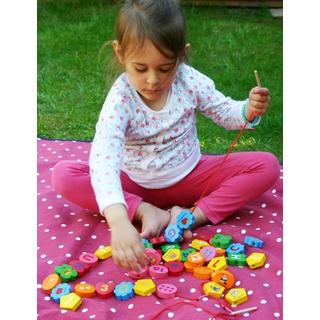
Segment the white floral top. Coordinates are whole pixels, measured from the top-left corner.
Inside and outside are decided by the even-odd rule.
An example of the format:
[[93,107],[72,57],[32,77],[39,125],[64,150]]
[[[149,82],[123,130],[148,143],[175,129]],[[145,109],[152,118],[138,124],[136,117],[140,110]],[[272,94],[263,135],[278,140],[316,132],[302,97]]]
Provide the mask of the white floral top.
[[[177,183],[193,170],[200,158],[200,148],[196,128],[196,109],[219,125],[229,130],[238,129],[245,124],[244,111],[248,101],[235,101],[216,90],[213,81],[193,68],[182,63],[178,68],[166,105],[159,111],[154,111],[145,104],[129,81],[126,73],[121,74],[112,87],[108,94],[99,117],[89,159],[91,181],[101,213],[108,206],[117,203],[125,204],[120,178],[120,170],[126,172],[132,180],[147,188],[163,188]],[[259,123],[260,117],[247,124],[247,128],[251,128]]]

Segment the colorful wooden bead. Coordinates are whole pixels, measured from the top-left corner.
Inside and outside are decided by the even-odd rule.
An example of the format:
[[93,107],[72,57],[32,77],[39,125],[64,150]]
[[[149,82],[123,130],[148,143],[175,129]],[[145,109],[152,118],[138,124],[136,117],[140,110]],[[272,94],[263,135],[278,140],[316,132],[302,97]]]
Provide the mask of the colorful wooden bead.
[[247,301],[248,297],[247,296],[246,290],[243,288],[232,288],[234,289],[230,289],[230,291],[226,294],[225,299],[226,301],[232,305],[238,305]]
[[210,246],[211,245],[207,242],[203,240],[195,239],[191,241],[190,247],[191,247],[197,250],[200,250],[201,248]]
[[156,293],[159,298],[166,299],[174,298],[177,291],[177,287],[175,285],[171,284],[164,283],[166,284],[161,284],[157,286],[157,293]]
[[84,263],[79,260],[73,260],[69,262],[69,264],[73,269],[77,271],[79,277],[83,276],[82,275],[90,270],[90,266],[88,264]]
[[180,261],[181,259],[181,250],[179,249],[169,249],[162,257],[163,260],[167,262],[172,261]]
[[164,264],[164,266],[168,268],[168,274],[171,276],[179,276],[183,273],[184,269],[184,264],[182,262],[178,261],[172,261]]
[[244,254],[245,252],[245,248],[243,244],[239,243],[232,243],[226,250],[227,255],[234,254]]
[[227,256],[227,263],[232,266],[246,266],[247,263],[246,259],[246,255],[244,254],[231,254]]
[[180,249],[180,245],[177,243],[173,243],[169,244],[166,244],[161,246],[161,249],[163,254],[169,250],[170,249]]
[[244,240],[244,243],[248,245],[249,246],[260,248],[262,248],[264,243],[263,240],[260,239],[255,237],[250,236],[246,236]]
[[59,303],[61,297],[70,293],[72,292],[71,287],[69,284],[65,283],[60,283],[62,284],[59,284],[55,287],[52,290],[50,296],[54,301],[54,302]]
[[216,251],[216,257],[219,256],[225,256],[226,252],[226,249],[220,248],[215,247]]
[[166,228],[164,234],[166,241],[170,243],[177,242],[181,241],[183,239],[182,236],[182,230],[175,224],[169,224]]
[[248,265],[250,269],[255,269],[261,267],[265,264],[266,260],[266,255],[263,253],[259,253],[255,252],[248,256],[246,260]]
[[205,294],[211,297],[219,299],[223,293],[225,289],[224,287],[217,283],[213,282],[208,282],[203,285],[203,290]]
[[152,248],[146,248],[144,252],[147,257],[149,261],[149,264],[159,264],[161,261],[161,256],[158,251]]
[[156,287],[154,282],[150,279],[140,279],[135,282],[134,289],[135,294],[142,296],[147,296],[155,292],[156,291]]
[[232,242],[232,237],[230,235],[216,234],[210,241],[210,242],[212,246],[221,248],[226,249]]
[[187,257],[189,254],[189,253],[197,251],[193,248],[187,248],[189,249],[185,249],[181,251],[181,261],[183,262],[187,261]]
[[148,272],[148,267],[144,267],[143,269],[142,267],[142,271],[138,273],[139,272],[133,271],[133,270],[128,273],[130,274],[128,274],[130,278],[135,279],[141,279],[147,276]]
[[147,239],[142,239],[142,242],[144,246],[144,248],[153,248],[153,244]]
[[74,290],[76,294],[77,294],[81,297],[86,298],[90,298],[94,296],[95,294],[95,286],[91,284],[87,283],[79,283],[75,285]]
[[113,291],[115,287],[115,285],[113,281],[108,281],[107,283],[101,282],[97,283],[95,287],[96,289],[96,295],[101,298],[104,299],[108,298],[113,296]]
[[230,272],[226,270],[218,270],[211,273],[211,281],[215,282],[221,285],[227,289],[229,289],[233,287],[235,283],[235,279],[234,275]]
[[73,269],[70,265],[65,264],[55,267],[54,272],[59,275],[62,282],[67,282],[72,281],[77,278],[78,274],[76,270]]
[[193,272],[194,268],[198,266],[192,263],[187,260],[187,261],[184,262],[184,267],[186,272],[194,273]]
[[214,271],[219,270],[223,270],[227,269],[227,262],[225,257],[223,256],[218,256],[220,257],[215,257],[211,260],[207,266],[208,267],[213,269]]
[[73,293],[70,293],[61,297],[60,302],[60,308],[72,311],[75,311],[81,305],[82,301],[81,297],[77,295],[78,294],[71,292]]
[[183,230],[191,229],[195,222],[195,218],[191,211],[187,210],[183,210],[178,214],[176,218],[177,227]]
[[134,295],[134,290],[133,292],[134,284],[131,282],[124,282],[124,281],[115,286],[114,293],[115,297],[119,300],[124,301],[122,300],[127,300],[133,297]]
[[168,268],[166,266],[158,265],[153,265],[149,267],[149,275],[154,278],[160,279],[162,278],[166,278],[168,275]]
[[82,253],[79,258],[80,261],[87,264],[91,267],[93,267],[97,265],[99,260],[97,256],[95,254],[89,253]]
[[187,257],[187,261],[195,266],[202,266],[204,263],[204,256],[199,252],[191,252]]
[[200,279],[209,279],[211,278],[211,274],[213,271],[213,269],[208,267],[205,267],[201,266],[203,267],[198,267],[194,268],[193,272],[193,276]]
[[110,246],[103,246],[105,247],[98,248],[95,252],[94,254],[101,260],[104,260],[112,256],[112,247]]
[[159,245],[167,242],[166,241],[166,240],[164,236],[159,236],[161,237],[155,237],[150,239],[150,242],[154,245]]
[[216,255],[216,250],[215,248],[210,246],[206,246],[206,247],[201,248],[200,252],[204,257],[204,259],[205,263],[210,262],[212,258],[213,259]]
[[57,286],[57,285],[61,283],[61,282],[60,278],[58,274],[49,274],[44,280],[42,284],[42,291],[48,294],[50,294],[53,288]]

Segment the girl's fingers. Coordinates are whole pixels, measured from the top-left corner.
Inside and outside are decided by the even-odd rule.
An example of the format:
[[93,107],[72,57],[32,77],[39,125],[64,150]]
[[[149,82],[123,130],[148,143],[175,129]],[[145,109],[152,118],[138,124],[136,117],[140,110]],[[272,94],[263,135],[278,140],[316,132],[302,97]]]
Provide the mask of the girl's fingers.
[[129,267],[130,270],[134,270],[135,272],[140,273],[142,271],[141,268],[140,264],[139,264],[134,252],[133,251],[131,248],[128,248],[127,252],[126,250],[126,257],[127,263]]
[[270,100],[270,96],[261,95],[255,94],[251,95],[250,96],[250,101],[254,101],[263,102],[261,103],[269,102]]
[[133,252],[134,252],[136,259],[137,257],[138,263],[141,265],[139,266],[145,267],[147,262],[147,258],[144,253],[144,249],[142,247],[138,246],[134,246],[133,248]]

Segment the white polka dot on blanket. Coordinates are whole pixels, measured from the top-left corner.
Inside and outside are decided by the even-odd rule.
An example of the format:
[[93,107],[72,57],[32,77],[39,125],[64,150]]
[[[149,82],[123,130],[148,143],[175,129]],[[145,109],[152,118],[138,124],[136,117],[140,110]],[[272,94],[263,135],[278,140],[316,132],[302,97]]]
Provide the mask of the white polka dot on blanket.
[[277,238],[276,241],[279,242],[277,243],[282,242],[282,238]]
[[48,264],[50,265],[53,264],[53,260],[48,260],[47,263]]
[[240,286],[241,282],[239,279],[238,281],[236,281],[235,285],[238,286]]
[[267,302],[267,300],[263,299],[259,302],[262,304],[266,304]]
[[195,293],[197,290],[195,288],[191,288],[190,291],[191,293]]
[[110,307],[110,311],[114,313],[116,313],[117,310],[116,309],[112,307],[111,309]]
[[43,254],[40,256],[43,260],[46,256],[46,254]]
[[244,229],[242,229],[241,232],[241,234],[246,234],[246,230]]
[[268,269],[270,266],[269,262],[268,264],[267,262],[264,267],[266,269]]
[[96,235],[92,235],[91,237],[92,239],[96,239],[98,237]]
[[280,317],[280,313],[276,312],[275,311],[274,315],[276,318]]
[[282,274],[282,270],[278,270],[276,274],[278,275],[276,276],[280,276]]
[[88,311],[88,310],[89,309],[85,308],[80,311],[83,313],[84,313]]
[[267,207],[266,203],[262,203],[261,206],[261,208],[266,208]]
[[221,229],[217,229],[216,232],[217,233],[221,233],[222,230]]
[[282,294],[281,293],[277,293],[276,296],[278,298],[282,298]]
[[132,309],[134,306],[134,304],[129,304],[128,307],[128,309]]
[[168,318],[173,318],[174,317],[174,313],[172,312],[168,312],[167,316],[168,314]]
[[180,278],[179,281],[179,282],[184,283],[186,280],[184,278]]
[[89,319],[93,319],[97,316],[95,315],[91,315],[90,314]]
[[144,318],[144,315],[142,314],[137,317],[140,319]]
[[61,310],[61,312],[60,310],[61,314],[65,314],[69,311],[65,310]]
[[253,290],[248,290],[247,293],[247,295],[252,295],[253,294]]

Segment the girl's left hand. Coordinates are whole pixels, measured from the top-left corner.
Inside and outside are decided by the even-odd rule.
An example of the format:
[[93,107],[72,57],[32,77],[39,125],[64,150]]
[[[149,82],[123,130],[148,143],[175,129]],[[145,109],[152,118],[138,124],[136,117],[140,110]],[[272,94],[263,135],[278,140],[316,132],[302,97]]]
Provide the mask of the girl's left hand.
[[250,116],[250,120],[255,116],[261,116],[265,114],[266,113],[269,106],[270,98],[269,94],[269,90],[266,88],[259,87],[255,87],[250,91],[249,98],[249,102],[247,107],[246,114],[247,120]]

